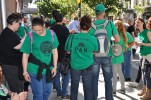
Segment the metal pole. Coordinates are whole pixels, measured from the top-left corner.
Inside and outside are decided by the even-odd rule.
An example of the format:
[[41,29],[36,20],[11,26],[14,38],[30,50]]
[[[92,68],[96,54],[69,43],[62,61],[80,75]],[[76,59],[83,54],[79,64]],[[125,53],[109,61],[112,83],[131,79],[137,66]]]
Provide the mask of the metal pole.
[[2,22],[3,30],[6,26],[6,9],[5,0],[1,0],[1,6],[2,18]]
[[81,0],[80,3],[78,5],[78,16],[80,19],[81,15]]

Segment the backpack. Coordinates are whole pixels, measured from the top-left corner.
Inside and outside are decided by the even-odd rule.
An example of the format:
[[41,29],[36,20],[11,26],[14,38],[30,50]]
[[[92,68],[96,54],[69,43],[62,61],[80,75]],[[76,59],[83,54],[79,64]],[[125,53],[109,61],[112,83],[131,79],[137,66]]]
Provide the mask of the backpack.
[[[29,34],[31,46],[31,53],[32,51],[32,44],[33,42],[32,31],[30,31]],[[50,30],[50,34],[52,35],[52,41],[54,41],[54,31],[52,30]]]
[[[98,40],[99,44],[98,48],[99,46],[99,51],[94,55],[97,57],[103,57],[107,56],[108,53],[110,48],[111,42],[110,44],[110,39],[109,39],[107,34],[106,27],[109,21],[107,19],[103,24],[95,25],[96,24],[92,23],[92,28],[94,28],[95,32],[95,36]],[[103,26],[103,28],[101,29],[97,29],[98,26]]]

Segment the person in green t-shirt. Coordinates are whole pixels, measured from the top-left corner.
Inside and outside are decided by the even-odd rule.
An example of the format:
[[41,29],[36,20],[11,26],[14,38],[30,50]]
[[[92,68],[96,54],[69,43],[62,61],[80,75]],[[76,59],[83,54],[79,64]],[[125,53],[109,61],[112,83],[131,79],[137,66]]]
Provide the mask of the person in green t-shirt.
[[118,92],[125,94],[125,82],[124,77],[122,71],[122,64],[124,61],[124,54],[123,56],[124,52],[124,49],[127,48],[127,39],[128,41],[126,34],[126,30],[122,21],[118,20],[117,20],[114,22],[119,33],[120,37],[120,42],[114,42],[113,40],[114,44],[119,44],[121,45],[123,50],[122,49],[122,53],[118,56],[115,56],[113,53],[112,57],[113,71],[113,95],[117,94],[116,93],[117,78],[117,74],[119,77],[119,78],[121,85],[121,89],[118,90]]
[[30,82],[33,94],[33,99],[36,100],[48,100],[49,95],[51,90],[52,85],[51,80],[56,74],[57,65],[58,55],[57,48],[59,44],[56,35],[44,28],[44,22],[42,19],[38,18],[34,18],[32,21],[32,29],[33,31],[28,34],[30,35],[27,35],[20,51],[23,52],[23,56],[22,60],[23,66],[23,74],[26,81]]
[[128,39],[127,43],[128,41],[127,48],[125,48],[124,53],[124,63],[122,65],[122,70],[124,75],[125,81],[131,81],[130,75],[131,71],[130,68],[131,70],[130,66],[131,68],[131,58],[132,54],[131,56],[132,52],[132,48],[131,48],[134,44],[134,40],[132,36],[129,32],[126,32],[127,38]]
[[[98,92],[98,81],[99,77],[100,67],[102,67],[103,74],[105,83],[105,99],[108,100],[113,100],[112,89],[112,68],[111,59],[112,53],[110,48],[108,55],[105,57],[95,57],[95,65],[93,67],[93,100],[97,100]],[[96,15],[96,19],[93,23],[96,25],[100,25],[96,28],[99,29],[103,28],[103,25],[100,24],[104,24],[105,21],[106,23],[106,19],[104,19],[105,15],[105,11],[106,9],[104,5],[102,4],[98,4],[97,6],[96,4],[95,11]],[[112,36],[113,36],[116,42],[119,42],[120,40],[120,36],[119,38],[118,32],[113,22],[109,21],[106,27],[107,35],[110,41]],[[95,36],[95,29],[93,28],[91,28],[89,32],[90,35]]]
[[140,98],[144,100],[149,99],[151,99],[151,83],[150,70],[147,69],[147,67],[144,67],[146,63],[147,65],[150,61],[146,57],[151,54],[151,34],[150,29],[149,31],[146,27],[146,25],[143,19],[139,18],[138,17],[135,21],[135,26],[139,31],[138,35],[137,39],[138,38],[136,42],[135,41],[136,46],[139,46],[140,47],[140,51],[139,52],[142,59],[140,61],[140,67],[142,68],[140,68],[142,72],[143,76],[142,74],[143,78],[141,79],[144,79],[143,82],[144,80],[143,84],[144,82],[143,86],[144,85],[141,92],[137,94],[140,96],[143,96]]
[[81,30],[79,34],[74,34],[76,35],[71,34],[68,38],[66,42],[65,49],[66,51],[71,53],[71,60],[70,65],[71,63],[71,68],[70,73],[71,71],[71,95],[70,99],[73,100],[77,100],[78,90],[79,83],[80,79],[80,76],[82,76],[82,80],[84,88],[84,99],[87,100],[93,100],[92,82],[92,77],[93,73],[92,72],[93,70],[92,66],[94,62],[93,53],[97,52],[98,50],[98,43],[96,38],[92,36],[88,35],[88,32],[91,26],[91,17],[87,15],[86,15],[82,17],[80,23],[80,30]]

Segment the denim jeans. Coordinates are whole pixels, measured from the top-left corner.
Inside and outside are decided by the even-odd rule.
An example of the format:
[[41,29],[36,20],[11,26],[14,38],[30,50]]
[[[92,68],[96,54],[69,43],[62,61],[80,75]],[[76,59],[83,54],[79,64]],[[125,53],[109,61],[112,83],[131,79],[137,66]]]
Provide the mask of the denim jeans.
[[36,74],[29,73],[31,80],[30,84],[32,89],[33,96],[33,100],[48,100],[48,98],[50,94],[52,86],[52,83],[46,83],[46,75],[43,75],[42,79],[39,81],[36,79]]
[[93,81],[92,85],[93,89],[93,99],[91,100],[97,100],[98,92],[98,81],[99,77],[100,67],[101,66],[104,78],[105,84],[105,96],[106,100],[113,100],[112,90],[113,92],[112,85],[112,77],[113,75],[112,70],[111,57],[95,57],[94,60],[95,58],[95,63],[93,67],[93,78],[92,82]]
[[[70,76],[70,72],[66,75],[62,75],[62,81],[61,83],[60,80],[61,74],[59,70],[61,66],[62,63],[59,62],[57,66],[58,68],[57,69],[57,73],[54,79],[53,80],[53,84],[56,89],[58,97],[59,96],[64,96],[68,95],[67,89],[69,84]],[[62,82],[62,86],[61,85]]]
[[125,79],[126,78],[130,78],[130,73],[131,59],[131,51],[126,51],[128,52],[124,52],[124,63],[122,65],[122,71]]
[[151,79],[150,72],[145,72],[145,78],[144,82],[145,80],[144,84],[146,84],[147,88],[151,89]]
[[92,89],[92,66],[86,69],[81,70],[77,70],[71,69],[71,93],[70,100],[77,100],[78,94],[78,89],[80,80],[80,76],[82,76],[83,87],[84,91],[84,100],[93,100],[92,93],[93,92]]

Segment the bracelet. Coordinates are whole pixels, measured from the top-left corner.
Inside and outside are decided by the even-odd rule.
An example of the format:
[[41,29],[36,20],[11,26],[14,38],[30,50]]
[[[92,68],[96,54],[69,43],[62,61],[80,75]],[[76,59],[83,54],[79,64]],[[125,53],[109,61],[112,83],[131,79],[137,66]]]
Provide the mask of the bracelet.
[[28,72],[24,72],[23,75],[29,74],[28,73]]

